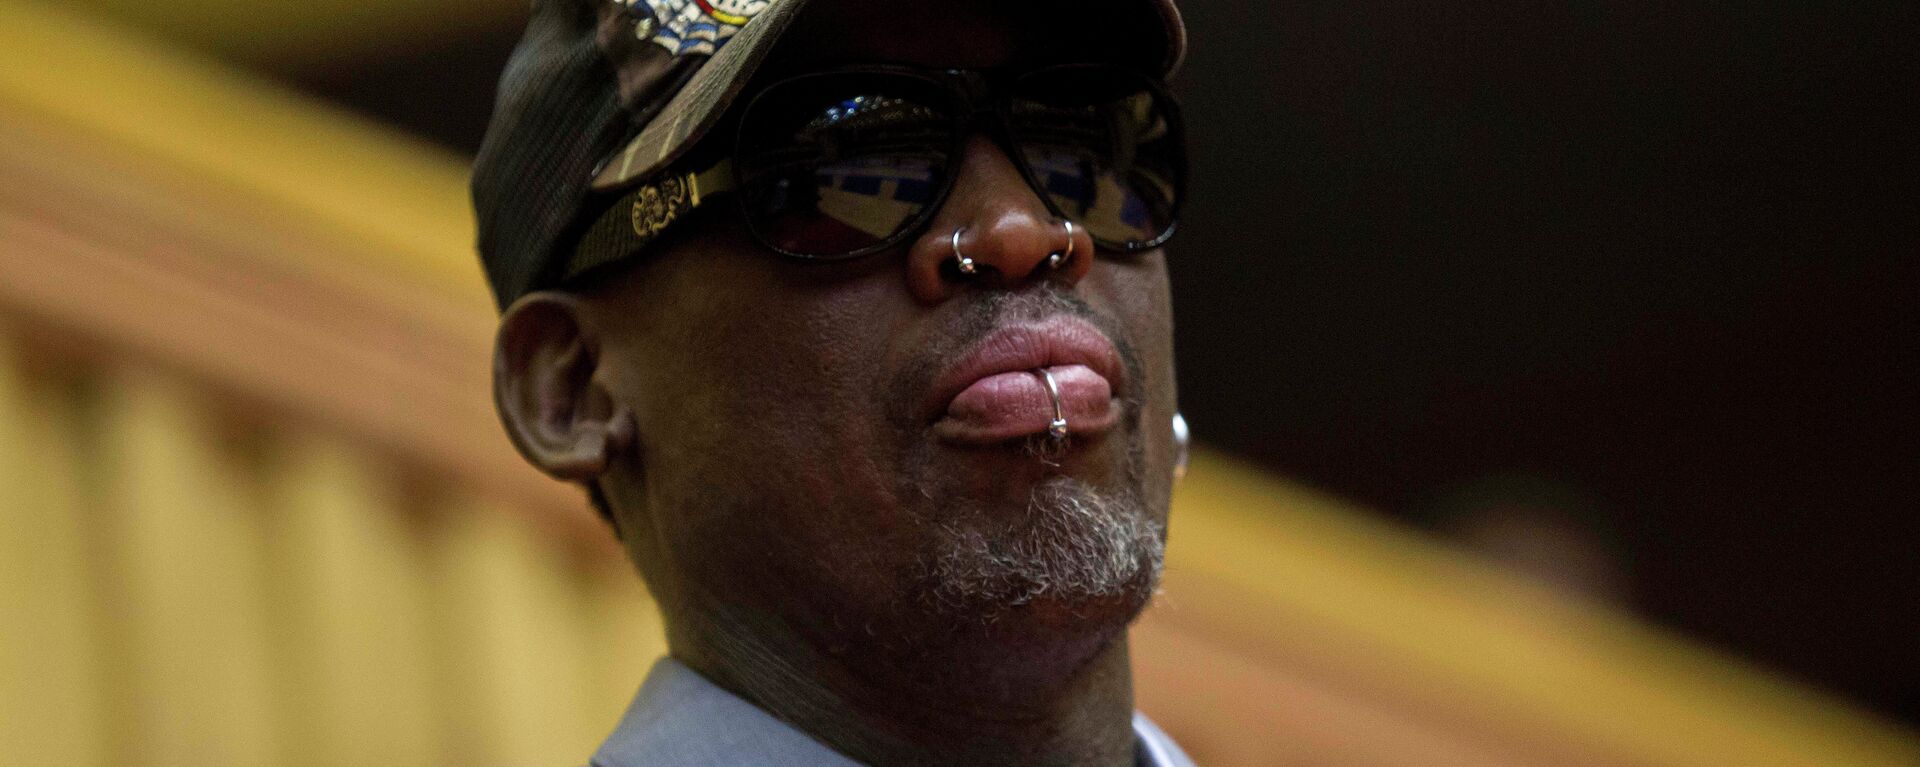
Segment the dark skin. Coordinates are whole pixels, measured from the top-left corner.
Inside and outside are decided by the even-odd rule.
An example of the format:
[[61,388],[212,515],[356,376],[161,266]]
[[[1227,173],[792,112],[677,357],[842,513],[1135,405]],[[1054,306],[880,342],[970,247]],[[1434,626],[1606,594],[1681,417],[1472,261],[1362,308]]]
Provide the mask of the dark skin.
[[[1139,514],[1165,527],[1173,450],[1167,424],[1174,411],[1170,303],[1163,254],[1099,254],[1082,230],[1073,260],[1057,271],[1042,263],[1066,244],[1064,231],[997,144],[978,135],[970,141],[951,196],[926,229],[895,252],[830,264],[801,263],[771,255],[745,234],[730,205],[682,221],[649,255],[576,289],[534,293],[513,304],[501,321],[495,393],[509,433],[528,460],[556,478],[598,485],[626,546],[661,606],[674,658],[852,758],[874,764],[1132,765],[1132,694],[1125,629],[1152,593],[1150,574],[1119,594],[1093,599],[1040,598],[1018,605],[930,604],[922,561],[942,545],[935,522],[965,517],[987,532],[1018,525],[1037,487],[1047,484],[1138,499],[1110,513]],[[1041,459],[1018,441],[990,447],[952,445],[937,439],[921,406],[932,373],[985,331],[1064,313],[1084,318],[1107,334],[1128,361],[1120,425]],[[783,75],[849,62],[883,62],[935,68],[989,68],[1099,59],[1072,41],[1034,39],[1017,10],[938,3],[888,20],[884,35],[870,21],[888,7],[844,1],[812,9],[762,71]],[[950,236],[956,230],[985,273],[966,280],[952,274]]]

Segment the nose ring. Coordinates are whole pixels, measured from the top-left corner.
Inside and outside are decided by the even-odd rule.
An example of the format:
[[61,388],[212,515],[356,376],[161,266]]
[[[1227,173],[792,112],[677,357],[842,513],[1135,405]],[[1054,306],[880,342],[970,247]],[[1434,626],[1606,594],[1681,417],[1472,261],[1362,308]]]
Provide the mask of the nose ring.
[[1067,437],[1069,432],[1067,420],[1064,415],[1060,393],[1056,381],[1049,371],[1044,368],[1034,370],[1042,379],[1051,399],[1054,417],[1048,428],[1048,435],[1055,440],[1061,440]]
[[1058,269],[1073,258],[1076,246],[1075,231],[1075,224],[1070,220],[1063,220],[1067,238],[1067,244],[1064,251],[1057,251],[1049,255],[1047,262],[1049,269]]
[[961,251],[960,242],[964,228],[954,230],[951,239],[951,246],[956,259],[959,272],[964,275],[977,275],[978,269],[976,262]]

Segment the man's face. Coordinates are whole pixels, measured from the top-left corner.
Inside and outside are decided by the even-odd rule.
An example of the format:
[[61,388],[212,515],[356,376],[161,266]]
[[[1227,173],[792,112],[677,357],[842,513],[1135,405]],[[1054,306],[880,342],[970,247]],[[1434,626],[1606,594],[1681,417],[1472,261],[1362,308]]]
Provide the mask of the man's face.
[[[1171,483],[1170,421],[1175,403],[1168,283],[1162,253],[1089,255],[1092,243],[1081,234],[1078,259],[1057,271],[1044,265],[1067,235],[995,142],[974,137],[948,199],[927,228],[896,250],[848,262],[806,263],[775,256],[754,242],[729,204],[678,225],[662,248],[589,292],[590,316],[601,337],[599,382],[635,415],[638,446],[616,466],[641,498],[615,503],[625,537],[671,617],[723,613],[727,621],[783,626],[818,645],[849,653],[948,654],[961,646],[1026,642],[1064,657],[1112,638],[1145,605],[1158,575]],[[1031,40],[1027,31],[1044,25],[970,4],[935,4],[876,26],[872,15],[891,6],[844,2],[818,4],[763,70],[777,77],[844,63],[890,63],[932,68],[1021,67],[1089,60],[1074,41]],[[1052,406],[1031,366],[1056,372],[1073,433],[1061,443],[1043,435]],[[964,229],[967,253],[991,268],[967,279],[953,271],[952,233]],[[1038,363],[1015,371],[994,368],[1024,354]]]

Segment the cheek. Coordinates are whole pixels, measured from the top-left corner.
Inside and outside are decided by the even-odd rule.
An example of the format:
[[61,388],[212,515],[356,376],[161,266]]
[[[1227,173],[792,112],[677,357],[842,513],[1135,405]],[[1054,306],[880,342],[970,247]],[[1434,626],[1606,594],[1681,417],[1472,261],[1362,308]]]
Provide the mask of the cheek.
[[1146,490],[1163,522],[1170,494],[1172,469],[1175,459],[1170,420],[1178,408],[1173,343],[1171,298],[1163,251],[1154,251],[1135,258],[1103,260],[1081,287],[1098,309],[1111,315],[1123,326],[1140,364],[1140,435],[1144,454]]
[[675,509],[684,535],[744,542],[772,534],[818,545],[865,538],[855,533],[886,526],[885,521],[857,518],[861,511],[896,507],[890,476],[889,424],[884,405],[886,343],[912,308],[898,278],[791,278],[791,269],[754,252],[754,259],[730,270],[709,265],[697,280],[659,281],[675,297],[660,305],[635,352],[634,381],[627,389],[639,420],[644,457],[640,469],[659,508]]
[[1171,296],[1163,251],[1156,250],[1136,257],[1103,259],[1081,288],[1097,308],[1115,318],[1124,328],[1143,369],[1142,399],[1149,405],[1171,408],[1175,399],[1174,365]]
[[813,415],[805,406],[832,402],[859,381],[849,380],[870,352],[871,340],[857,331],[874,326],[873,301],[856,289],[865,283],[830,285],[795,284],[781,278],[785,270],[799,267],[781,265],[758,253],[697,253],[666,261],[649,276],[646,293],[635,302],[645,309],[626,326],[634,363],[631,390],[641,411],[643,431],[659,435],[663,443],[681,444],[682,431],[704,432],[726,420],[725,433],[764,440],[804,428]]

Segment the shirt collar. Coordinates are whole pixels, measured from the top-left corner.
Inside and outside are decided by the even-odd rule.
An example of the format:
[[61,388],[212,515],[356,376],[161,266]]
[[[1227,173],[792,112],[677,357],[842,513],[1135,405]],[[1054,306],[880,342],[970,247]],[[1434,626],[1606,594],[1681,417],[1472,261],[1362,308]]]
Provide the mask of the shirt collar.
[[[657,662],[611,737],[592,758],[591,767],[703,767],[750,764],[772,767],[857,767],[857,763],[719,686],[669,656]],[[1133,720],[1139,767],[1193,767],[1192,762],[1159,728],[1136,711]]]

